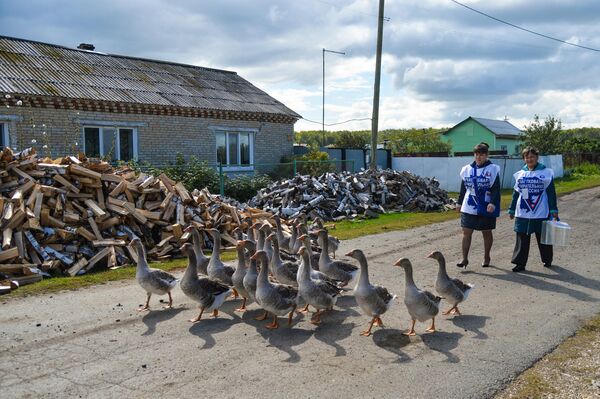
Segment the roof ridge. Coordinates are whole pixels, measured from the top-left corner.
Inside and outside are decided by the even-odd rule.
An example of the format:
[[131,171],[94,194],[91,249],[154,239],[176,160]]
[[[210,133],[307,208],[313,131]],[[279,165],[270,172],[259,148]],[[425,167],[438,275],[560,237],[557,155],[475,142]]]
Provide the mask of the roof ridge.
[[73,51],[112,57],[128,59],[154,62],[163,64],[172,65],[195,68],[204,70],[213,71],[237,75],[237,71],[233,71],[216,68],[207,67],[190,64],[169,61],[140,57],[122,55],[81,49],[68,47],[67,46],[39,41],[8,36],[4,35],[0,35],[0,39],[6,39],[31,43],[39,44],[71,51]]

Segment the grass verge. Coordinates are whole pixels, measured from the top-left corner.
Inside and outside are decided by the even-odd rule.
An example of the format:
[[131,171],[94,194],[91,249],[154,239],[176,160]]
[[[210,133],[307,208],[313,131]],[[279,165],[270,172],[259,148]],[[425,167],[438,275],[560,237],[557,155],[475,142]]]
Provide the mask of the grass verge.
[[[351,221],[344,221],[337,223],[333,234],[343,240],[390,231],[404,230],[458,218],[460,213],[453,211],[441,212],[391,213],[382,215],[378,218],[374,219]],[[135,267],[125,267],[120,269],[96,272],[74,277],[58,277],[41,281],[41,282],[25,286],[13,291],[1,298],[11,298],[50,293],[63,290],[76,289],[88,286],[101,284],[106,282],[133,278],[135,274]],[[567,178],[557,179],[556,188],[558,196],[593,187],[600,186],[600,176],[573,175]],[[185,267],[187,260],[183,259],[178,259],[165,262],[152,264],[151,267],[162,269],[168,271]],[[511,200],[512,190],[502,190],[501,209],[507,209]],[[233,260],[236,256],[234,251],[230,251],[223,254],[223,260]]]
[[600,346],[600,313],[588,322],[573,336],[567,339],[555,349],[519,376],[505,389],[495,399],[541,399],[552,395],[556,397],[592,397],[598,391],[592,387],[591,380],[598,371],[594,366],[598,361],[599,356],[594,348]]

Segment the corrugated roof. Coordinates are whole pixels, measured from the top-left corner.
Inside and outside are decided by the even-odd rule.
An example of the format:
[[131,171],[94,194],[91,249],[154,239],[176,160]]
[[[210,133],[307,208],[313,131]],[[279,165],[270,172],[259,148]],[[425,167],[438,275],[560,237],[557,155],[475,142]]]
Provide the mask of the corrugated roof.
[[172,106],[231,111],[279,114],[300,118],[296,113],[234,72],[168,62],[79,50],[56,45],[0,36],[0,90],[8,93],[37,95]]
[[483,118],[471,117],[476,121],[497,135],[512,136],[520,136],[523,132],[509,122],[505,120],[495,120]]

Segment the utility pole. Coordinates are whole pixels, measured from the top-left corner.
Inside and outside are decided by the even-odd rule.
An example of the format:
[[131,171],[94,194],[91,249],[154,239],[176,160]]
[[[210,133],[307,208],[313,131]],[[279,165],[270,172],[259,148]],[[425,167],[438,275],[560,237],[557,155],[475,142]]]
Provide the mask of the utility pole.
[[323,48],[322,51],[322,76],[323,80],[322,87],[322,139],[321,146],[324,147],[325,145],[325,122],[324,124],[325,116],[325,53],[327,52],[341,55],[345,55],[345,52],[334,51]]
[[371,156],[370,163],[370,169],[375,170],[377,167],[377,146],[378,124],[379,107],[380,87],[381,65],[383,33],[384,11],[384,0],[379,0],[379,7],[378,23],[377,40],[376,65],[375,75],[373,103],[372,120]]

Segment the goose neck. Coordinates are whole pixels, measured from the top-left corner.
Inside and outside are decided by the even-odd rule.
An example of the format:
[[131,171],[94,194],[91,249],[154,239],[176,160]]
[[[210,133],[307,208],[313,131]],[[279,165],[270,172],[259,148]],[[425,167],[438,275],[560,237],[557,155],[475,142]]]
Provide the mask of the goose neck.
[[358,261],[360,266],[360,270],[359,285],[368,285],[370,284],[368,272],[368,263],[366,258],[364,254],[360,253],[356,258]]

